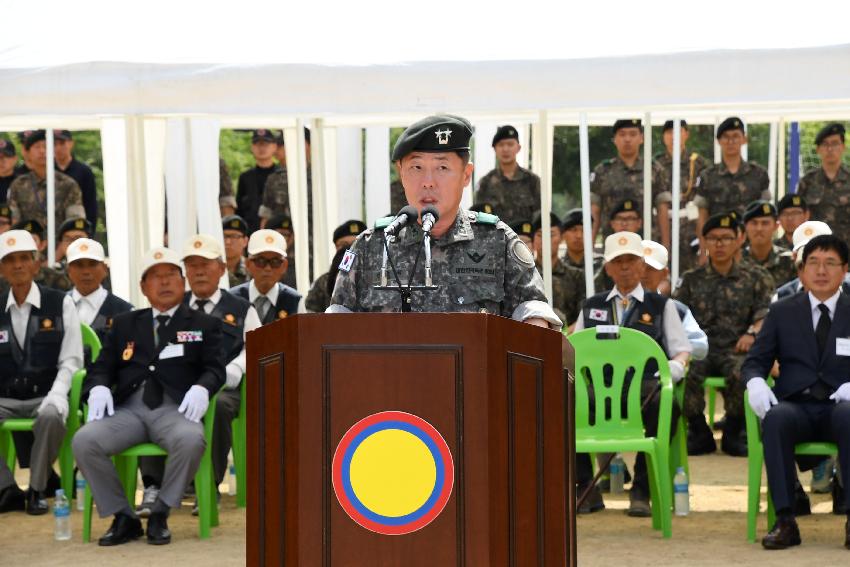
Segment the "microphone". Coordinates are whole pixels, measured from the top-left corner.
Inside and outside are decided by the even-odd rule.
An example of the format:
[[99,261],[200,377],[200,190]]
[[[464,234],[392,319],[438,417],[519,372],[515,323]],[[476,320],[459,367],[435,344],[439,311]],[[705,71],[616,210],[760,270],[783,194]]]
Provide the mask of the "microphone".
[[422,228],[425,233],[430,233],[434,225],[439,220],[439,213],[436,207],[432,205],[428,205],[422,209],[421,213],[422,219]]
[[419,215],[418,211],[414,207],[407,205],[401,209],[395,218],[384,230],[385,236],[395,236],[398,231],[405,225],[418,219]]

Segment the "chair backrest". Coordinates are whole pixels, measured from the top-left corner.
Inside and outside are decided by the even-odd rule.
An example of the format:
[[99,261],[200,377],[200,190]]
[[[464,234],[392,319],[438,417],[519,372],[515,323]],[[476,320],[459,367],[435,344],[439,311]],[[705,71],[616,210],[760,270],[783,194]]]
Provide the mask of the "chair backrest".
[[92,330],[90,326],[81,323],[81,327],[83,346],[89,348],[91,352],[91,361],[93,362],[98,358],[101,348],[101,342],[96,333]]
[[[610,439],[644,437],[644,428],[640,410],[641,404],[641,388],[646,367],[654,361],[652,368],[657,368],[662,388],[661,397],[672,397],[672,385],[667,358],[660,346],[648,335],[629,328],[620,328],[618,338],[597,338],[596,328],[589,328],[567,337],[575,349],[575,396],[576,400],[575,421],[577,434]],[[593,394],[593,416],[590,411],[591,402],[589,388],[592,384]]]

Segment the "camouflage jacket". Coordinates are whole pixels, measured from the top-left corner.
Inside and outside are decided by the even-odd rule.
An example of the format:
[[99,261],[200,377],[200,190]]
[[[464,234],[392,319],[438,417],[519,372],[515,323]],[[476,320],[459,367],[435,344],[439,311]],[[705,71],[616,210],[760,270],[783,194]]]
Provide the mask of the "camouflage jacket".
[[[553,307],[557,315],[561,318],[565,325],[569,325],[576,321],[580,312],[582,302],[585,298],[585,285],[583,271],[567,264],[560,257],[552,266],[552,281]],[[537,269],[541,274],[543,270],[542,264],[537,263]]]
[[505,223],[510,225],[523,220],[531,220],[535,212],[540,209],[540,200],[541,196],[540,179],[537,175],[526,169],[518,166],[513,178],[509,179],[503,174],[501,168],[497,166],[480,179],[474,197],[474,204],[487,203],[492,205],[494,214],[498,215]]
[[[707,160],[695,152],[689,154],[683,151],[680,162],[680,190],[681,194],[680,201],[683,208],[688,201],[692,200],[695,194],[694,190],[698,176],[708,165]],[[673,161],[670,154],[666,152],[655,157],[654,165],[660,170],[660,174],[666,183],[667,191],[658,194],[658,202],[672,202],[672,175]]]
[[[618,156],[604,161],[596,166],[591,174],[591,203],[601,207],[601,225],[603,233],[607,235],[611,232],[609,225],[609,211],[622,200],[630,198],[642,203],[643,195],[643,159],[639,156],[635,163],[630,167]],[[669,195],[669,187],[660,165],[654,162],[652,166],[652,193],[654,206],[664,202],[660,197],[665,194]]]
[[[259,217],[267,219],[279,214],[283,214],[290,217],[292,216],[290,205],[290,200],[288,186],[287,168],[282,166],[270,174],[266,180],[261,204],[258,213]],[[308,204],[308,219],[312,219],[312,193],[311,189],[312,185],[311,169],[308,165],[307,170]]]
[[329,273],[324,273],[315,280],[305,299],[305,307],[307,311],[317,313],[323,313],[331,303],[331,298],[327,291],[327,284]]
[[762,267],[770,273],[777,288],[787,282],[792,280],[797,277],[797,270],[790,251],[774,245],[767,258],[761,262],[752,257],[749,246],[742,251],[742,256],[743,260]]
[[231,207],[236,210],[237,205],[229,171],[223,159],[219,159],[219,207]]
[[741,217],[747,205],[753,201],[761,199],[772,200],[769,190],[769,179],[767,171],[757,163],[742,161],[738,171],[732,175],[724,162],[711,165],[702,171],[697,180],[694,201],[699,208],[707,209],[709,216],[736,210]]
[[826,222],[835,234],[846,242],[850,242],[850,196],[850,169],[842,164],[834,180],[829,179],[822,168],[810,171],[799,181],[797,193],[805,198],[810,211],[810,219]]
[[239,263],[234,271],[228,271],[228,276],[229,284],[231,288],[246,282],[251,279],[245,266],[244,258],[241,258]]
[[732,350],[740,337],[745,334],[750,325],[765,317],[775,286],[772,276],[764,269],[749,262],[736,262],[725,276],[718,273],[711,267],[711,261],[704,265],[685,272],[679,281],[673,296],[690,308],[695,318],[708,337],[712,352]]
[[777,247],[783,250],[791,251],[793,246],[791,241],[790,241],[783,235],[782,237],[778,237],[773,240],[774,247]]
[[[522,319],[532,316],[545,317],[552,322],[558,319],[546,302],[542,279],[535,267],[532,254],[510,227],[494,216],[460,209],[453,225],[442,237],[432,241],[432,271],[435,290],[412,292],[411,309],[417,312],[483,312]],[[383,242],[382,233],[379,228],[365,231],[359,235],[343,262],[350,261],[349,271],[339,270],[331,303],[356,312],[400,312],[400,294],[394,290],[377,290],[372,287],[380,284]],[[403,285],[407,285],[416,258],[422,248],[423,232],[418,224],[401,229],[397,242],[390,245],[390,256]],[[411,281],[413,285],[422,285],[424,281],[424,257],[420,257]],[[393,284],[392,271],[388,269],[388,283]]]
[[68,291],[72,289],[73,285],[64,270],[56,268],[41,266],[33,281],[44,286],[63,291]]
[[[24,220],[36,220],[47,228],[47,205],[46,201],[47,187],[47,180],[40,178],[32,171],[15,179],[9,189],[8,196],[8,204],[12,212],[13,222]],[[55,175],[55,214],[54,223],[57,228],[68,218],[85,217],[85,211],[82,200],[82,195],[79,185],[69,176],[57,171]]]

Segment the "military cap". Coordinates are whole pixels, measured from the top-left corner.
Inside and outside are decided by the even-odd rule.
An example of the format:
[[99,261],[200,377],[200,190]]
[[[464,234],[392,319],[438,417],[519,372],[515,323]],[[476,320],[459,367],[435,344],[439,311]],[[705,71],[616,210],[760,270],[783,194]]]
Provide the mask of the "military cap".
[[397,161],[414,151],[427,152],[447,152],[468,151],[470,147],[470,140],[474,132],[474,128],[466,119],[451,115],[433,115],[422,119],[411,125],[403,132],[396,142],[392,155],[392,161]]
[[634,212],[640,215],[640,204],[637,200],[631,199],[624,199],[617,203],[612,209],[610,213],[610,217],[613,218],[617,214],[623,212]]
[[808,206],[804,197],[794,193],[788,193],[778,202],[778,211],[779,213],[788,208],[800,208],[804,210],[808,210]]
[[733,130],[739,130],[743,133],[746,134],[745,126],[744,122],[740,118],[736,117],[730,117],[721,122],[717,129],[716,134],[716,138],[719,139],[725,132]]
[[816,136],[815,142],[818,146],[828,137],[834,135],[839,135],[843,144],[845,140],[845,127],[839,123],[831,123],[821,129]]
[[706,236],[711,230],[718,228],[729,228],[737,233],[739,225],[737,215],[733,215],[730,213],[719,213],[708,218],[702,228],[702,236]]
[[493,138],[492,143],[493,148],[497,143],[503,140],[510,139],[519,140],[519,137],[517,129],[510,125],[506,125],[502,126],[499,126]]
[[279,214],[272,217],[268,220],[264,228],[273,230],[282,229],[288,230],[292,230],[292,223],[291,218],[283,214]]
[[468,210],[475,212],[481,212],[489,214],[493,214],[493,208],[491,204],[487,202],[483,202],[481,203],[477,203],[472,205]]
[[618,130],[625,128],[637,128],[643,131],[641,119],[618,119],[614,124],[612,128],[612,134],[616,134]]
[[527,220],[522,220],[510,225],[513,230],[519,235],[523,235],[529,238],[533,238],[534,233],[531,221]]
[[332,237],[334,243],[340,239],[349,236],[356,236],[358,235],[367,229],[366,224],[359,220],[348,220],[343,223],[334,230]]
[[743,217],[743,222],[746,223],[753,219],[763,217],[771,217],[775,219],[777,216],[777,211],[775,206],[770,202],[763,200],[757,200],[750,203],[745,210]]
[[23,144],[28,137],[32,135],[34,131],[32,130],[25,130],[17,133],[17,137],[19,142]]
[[22,220],[12,226],[12,230],[23,230],[35,235],[37,235],[44,240],[44,234],[45,230],[42,224],[36,220]]
[[583,225],[583,216],[582,209],[576,208],[567,212],[563,219],[562,225],[562,229],[566,230],[578,225]]
[[[542,217],[540,212],[536,212],[533,218],[532,223],[532,233],[534,233],[542,228]],[[550,227],[556,227],[560,230],[562,228],[562,224],[560,219],[554,212],[550,212]]]
[[248,227],[246,221],[241,216],[235,214],[226,216],[222,220],[222,230],[235,230],[240,232],[247,237],[248,233]]
[[[668,130],[672,130],[673,128],[673,120],[666,120],[663,126],[663,132],[666,132]],[[680,124],[683,129],[688,130],[688,125],[686,121],[684,120],[680,120]]]
[[0,139],[0,155],[10,157],[16,157],[16,150],[14,144],[10,141],[4,139]]
[[73,140],[72,135],[70,131],[65,129],[54,129],[53,131],[54,139],[59,140]]
[[275,134],[272,130],[268,129],[257,129],[252,131],[252,143],[256,143],[260,141],[263,141],[271,143],[275,143]]
[[12,216],[11,210],[9,206],[8,205],[4,203],[5,204],[0,204],[0,217],[2,218],[6,218],[10,220],[11,220]]
[[80,230],[85,232],[90,239],[94,232],[92,225],[86,218],[68,218],[60,226],[58,231],[57,238],[61,238],[66,232],[73,230]]
[[25,149],[28,150],[36,143],[40,141],[45,141],[45,130],[41,129],[41,130],[30,131],[24,132],[25,136],[22,143]]

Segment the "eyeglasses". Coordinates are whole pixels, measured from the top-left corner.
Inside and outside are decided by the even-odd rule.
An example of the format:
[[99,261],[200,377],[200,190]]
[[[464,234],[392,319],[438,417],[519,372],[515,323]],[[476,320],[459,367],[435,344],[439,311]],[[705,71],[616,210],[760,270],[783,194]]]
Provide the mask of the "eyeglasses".
[[844,265],[841,261],[835,260],[828,260],[820,261],[814,258],[808,258],[805,263],[805,267],[808,268],[819,269],[823,267],[829,270],[834,270],[842,268]]
[[224,234],[222,238],[226,241],[231,240],[238,240],[246,237],[240,233],[241,234]]
[[276,269],[282,266],[284,259],[280,258],[276,258],[270,259],[262,257],[251,258],[251,261],[260,268],[264,268],[268,266],[272,268],[272,269]]
[[637,216],[630,216],[622,217],[624,216],[620,216],[612,218],[612,222],[617,223],[631,223],[638,222],[641,218]]
[[738,238],[731,236],[724,236],[720,237],[706,237],[705,240],[708,243],[714,245],[719,244],[728,245],[734,242]]
[[824,143],[820,144],[820,148],[821,147],[828,150],[832,150],[840,148],[844,145],[844,143],[839,141],[832,141],[834,142]]

